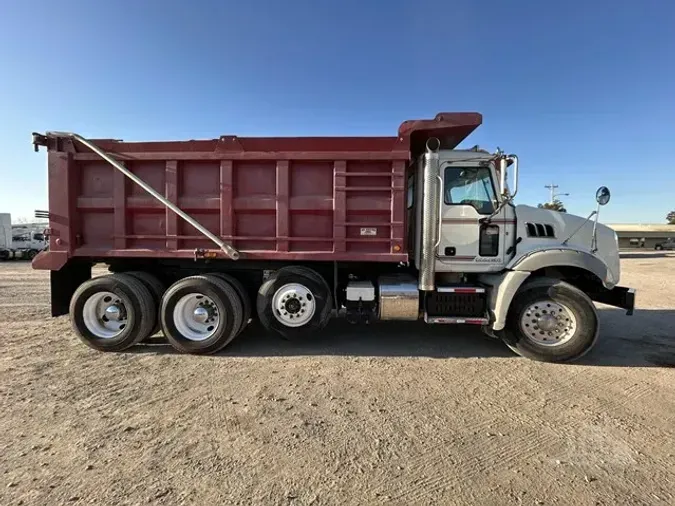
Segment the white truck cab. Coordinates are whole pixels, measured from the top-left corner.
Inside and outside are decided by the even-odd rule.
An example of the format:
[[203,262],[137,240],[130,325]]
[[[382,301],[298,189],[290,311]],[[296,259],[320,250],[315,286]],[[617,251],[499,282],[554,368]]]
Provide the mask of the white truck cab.
[[[415,182],[417,203],[415,225],[415,265],[419,272],[419,290],[424,293],[425,320],[429,323],[479,323],[487,334],[504,339],[515,351],[531,358],[556,361],[577,358],[590,350],[598,335],[599,323],[593,300],[623,308],[632,315],[635,291],[617,286],[620,278],[620,263],[617,237],[615,231],[597,222],[600,206],[608,203],[610,196],[608,188],[601,187],[596,194],[598,208],[586,218],[546,209],[514,204],[518,183],[518,157],[497,151],[493,154],[476,148],[469,150],[443,150],[436,138],[428,140],[426,153],[418,159]],[[507,183],[509,171],[512,176],[512,190]]]

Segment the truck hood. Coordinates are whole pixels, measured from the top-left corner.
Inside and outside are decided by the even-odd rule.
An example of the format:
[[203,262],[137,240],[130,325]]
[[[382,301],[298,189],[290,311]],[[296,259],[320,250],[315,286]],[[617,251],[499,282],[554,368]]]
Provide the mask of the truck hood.
[[[517,205],[516,209],[517,225],[517,237],[523,238],[518,246],[518,256],[542,249],[554,249],[558,248],[571,249],[591,254],[599,258],[608,268],[607,279],[601,280],[609,289],[618,283],[620,276],[620,262],[617,236],[614,230],[602,224],[597,225],[597,251],[592,252],[592,243],[594,219],[587,220],[583,217],[565,213],[523,205]],[[538,236],[532,236],[528,231],[527,223],[549,225],[553,228],[554,237]]]

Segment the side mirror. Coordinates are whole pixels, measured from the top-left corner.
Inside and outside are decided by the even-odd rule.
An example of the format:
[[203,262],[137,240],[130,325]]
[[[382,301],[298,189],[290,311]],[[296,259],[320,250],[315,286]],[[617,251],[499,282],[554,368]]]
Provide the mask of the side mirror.
[[610,191],[607,187],[603,186],[596,191],[596,200],[599,205],[602,206],[606,205],[610,200],[611,195]]
[[[500,190],[503,196],[511,200],[514,198],[518,191],[518,157],[513,154],[502,157],[500,161]],[[513,175],[513,190],[508,195],[506,178],[509,161],[512,165]]]

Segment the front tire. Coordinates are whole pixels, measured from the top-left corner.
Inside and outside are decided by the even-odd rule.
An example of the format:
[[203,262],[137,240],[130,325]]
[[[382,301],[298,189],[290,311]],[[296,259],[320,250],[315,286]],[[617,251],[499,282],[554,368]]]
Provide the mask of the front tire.
[[539,361],[560,362],[577,359],[586,354],[596,342],[599,331],[599,320],[592,300],[582,291],[570,284],[560,280],[549,278],[538,278],[526,284],[515,297],[508,315],[504,341],[512,350],[522,356]]
[[660,245],[656,245],[655,248],[655,250],[659,251],[663,249],[664,248]]

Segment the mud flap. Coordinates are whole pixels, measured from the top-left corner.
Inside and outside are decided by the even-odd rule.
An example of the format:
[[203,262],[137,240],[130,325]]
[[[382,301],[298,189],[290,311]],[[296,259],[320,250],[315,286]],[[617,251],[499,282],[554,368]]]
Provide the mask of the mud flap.
[[54,317],[68,314],[70,301],[76,289],[84,282],[91,278],[91,264],[87,262],[82,262],[74,260],[70,260],[64,267],[57,271],[50,271],[51,307],[51,315]]
[[589,294],[592,300],[598,302],[620,308],[626,310],[626,315],[632,315],[634,311],[635,301],[635,289],[628,288],[619,286],[615,286],[613,289]]

